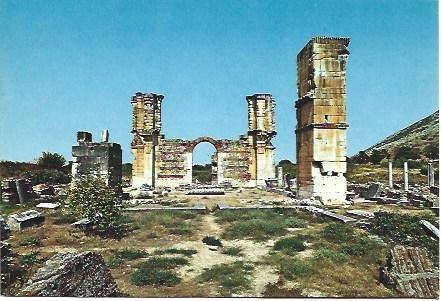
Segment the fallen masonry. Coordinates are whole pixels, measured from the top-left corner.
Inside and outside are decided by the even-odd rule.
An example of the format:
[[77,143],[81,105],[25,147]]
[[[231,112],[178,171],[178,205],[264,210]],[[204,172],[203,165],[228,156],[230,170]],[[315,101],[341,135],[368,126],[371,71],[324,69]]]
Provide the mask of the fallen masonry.
[[224,189],[220,188],[196,188],[190,190],[185,194],[190,195],[224,195],[225,193]]
[[429,222],[425,220],[421,220],[420,223],[424,228],[427,232],[428,232],[433,236],[438,239],[439,239],[439,229],[437,228]]
[[60,205],[57,203],[40,203],[36,205],[37,208],[50,209],[57,209]]
[[8,226],[13,230],[19,230],[41,224],[44,220],[44,216],[39,212],[35,210],[30,210],[28,211],[27,211],[11,215],[8,217],[7,222]]
[[386,266],[381,271],[381,281],[387,285],[393,287],[407,297],[420,298],[438,298],[439,294],[439,271],[435,268],[434,268],[426,250],[418,247],[395,246],[389,253]]
[[106,266],[101,255],[91,252],[84,252],[82,253],[59,253],[48,260],[43,267],[36,272],[27,283],[25,288],[20,292],[19,296],[66,297],[112,297],[118,295],[118,287],[109,270]]

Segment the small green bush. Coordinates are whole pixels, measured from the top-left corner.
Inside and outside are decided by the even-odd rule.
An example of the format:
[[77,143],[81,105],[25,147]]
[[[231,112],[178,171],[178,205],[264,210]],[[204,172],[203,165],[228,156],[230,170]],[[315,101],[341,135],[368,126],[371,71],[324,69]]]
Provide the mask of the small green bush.
[[227,227],[225,231],[222,236],[227,239],[237,239],[250,238],[256,240],[265,240],[271,237],[283,235],[287,233],[287,228],[284,218],[278,219],[271,219],[267,220],[261,219],[253,219],[244,221],[236,222]]
[[198,252],[197,251],[193,249],[182,249],[168,248],[170,249],[161,250],[163,249],[155,250],[154,253],[155,255],[172,254],[180,254],[189,257],[190,257]]
[[55,184],[67,184],[71,182],[71,176],[57,170],[48,170],[45,169],[41,170],[29,171],[23,172],[21,176],[26,178],[30,180],[31,181],[33,185],[44,184],[42,183],[54,185]]
[[119,250],[114,252],[114,256],[118,258],[130,260],[146,257],[148,254],[149,253],[144,250],[142,250],[131,248],[124,248],[126,249]]
[[372,250],[376,248],[377,244],[373,241],[367,237],[357,237],[355,240],[344,245],[341,250],[345,254],[352,256],[361,256],[369,254]]
[[66,212],[56,216],[55,217],[53,221],[53,224],[70,224],[75,222],[79,219],[77,218],[76,218],[74,214]]
[[181,282],[181,280],[174,271],[152,268],[146,268],[142,267],[133,273],[131,277],[131,283],[137,286],[143,286],[147,285],[158,286],[173,286]]
[[206,245],[217,246],[221,247],[222,245],[221,241],[220,240],[212,236],[205,236],[202,241],[202,242],[206,244]]
[[121,224],[121,210],[123,207],[122,199],[118,196],[117,191],[107,186],[105,182],[100,178],[96,178],[92,176],[83,176],[74,182],[74,186],[69,190],[66,204],[72,214],[78,215],[82,218],[87,218],[92,223],[97,234],[107,237],[121,237],[128,230],[125,224]]
[[43,237],[35,236],[27,236],[23,238],[17,243],[21,246],[41,246],[42,238]]
[[286,237],[288,238],[283,238],[278,240],[274,245],[274,249],[276,250],[283,251],[283,252],[288,254],[292,254],[295,252],[299,252],[305,250],[306,248],[304,244],[304,240],[302,238],[298,237]]
[[222,249],[222,253],[227,255],[234,256],[242,256],[242,249],[239,247],[227,247]]
[[307,221],[297,218],[296,218],[292,217],[294,218],[289,218],[286,223],[287,223],[287,227],[294,228],[305,228],[307,223],[305,222]]
[[346,241],[350,240],[353,236],[354,232],[354,229],[350,226],[345,224],[337,223],[330,223],[324,227],[322,234],[324,238],[331,241],[338,242]]
[[188,260],[182,257],[151,257],[146,261],[142,263],[141,263],[137,266],[141,268],[164,269],[169,269],[188,264]]
[[38,259],[39,253],[38,251],[31,251],[31,253],[22,255],[20,255],[18,259],[21,264],[27,267],[30,267],[40,262],[40,261],[39,257]]
[[114,256],[112,256],[107,263],[106,263],[108,267],[114,267],[112,268],[119,267],[124,263],[124,260],[121,258]]
[[240,261],[228,264],[221,264],[213,266],[209,269],[205,270],[199,277],[199,282],[207,282],[209,281],[217,283],[220,289],[220,293],[224,296],[230,296],[234,293],[237,293],[245,289],[249,289],[251,285],[251,281],[250,277],[253,271],[254,267],[247,263]]
[[315,255],[315,259],[320,260],[329,261],[335,263],[341,263],[346,261],[347,260],[347,256],[345,254],[329,249],[322,248],[317,251]]
[[286,261],[280,264],[280,271],[283,276],[288,279],[291,280],[295,279],[300,276],[310,275],[314,270],[312,263],[308,261],[302,261],[298,259],[297,259]]

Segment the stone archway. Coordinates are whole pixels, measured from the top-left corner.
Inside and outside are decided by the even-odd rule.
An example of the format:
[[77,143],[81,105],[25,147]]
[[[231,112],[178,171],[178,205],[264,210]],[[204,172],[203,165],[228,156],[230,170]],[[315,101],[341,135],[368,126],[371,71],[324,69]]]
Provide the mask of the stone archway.
[[[211,184],[218,184],[223,181],[223,168],[219,168],[223,166],[223,151],[222,142],[213,138],[207,136],[203,136],[191,141],[190,140],[188,151],[188,157],[190,161],[190,167],[193,167],[193,152],[196,146],[200,144],[205,142],[210,144],[214,146],[215,150],[215,162],[212,161],[212,167],[211,171],[212,179]],[[193,168],[190,168],[190,176],[187,177],[193,180]]]

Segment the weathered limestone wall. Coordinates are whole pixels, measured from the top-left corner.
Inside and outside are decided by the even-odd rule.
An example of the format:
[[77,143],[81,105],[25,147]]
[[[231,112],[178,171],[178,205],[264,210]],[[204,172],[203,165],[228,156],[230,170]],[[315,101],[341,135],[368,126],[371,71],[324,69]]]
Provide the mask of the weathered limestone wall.
[[298,99],[295,105],[297,112],[296,144],[297,148],[297,183],[298,197],[302,198],[317,197],[326,203],[340,203],[346,200],[346,180],[344,176],[346,169],[346,130],[348,126],[346,120],[346,109],[345,105],[346,97],[346,64],[349,53],[347,49],[350,39],[346,38],[316,37],[309,41],[297,56],[298,82]]
[[120,144],[114,143],[110,143],[106,141],[100,142],[92,142],[92,137],[91,133],[85,132],[77,132],[77,139],[78,145],[72,146],[72,175],[73,179],[77,179],[82,175],[91,175],[100,177],[110,186],[115,186],[121,183],[122,175],[122,152]]
[[160,136],[161,128],[161,104],[164,97],[165,96],[153,93],[145,93],[137,92],[131,100],[133,114],[132,125],[133,140],[131,144],[132,152],[134,156],[132,174],[132,185],[138,187],[144,184],[155,186],[155,181],[157,177],[157,162],[156,155],[157,155],[159,139],[163,138]]
[[192,183],[192,153],[195,146],[202,142],[211,143],[216,149],[216,154],[212,157],[216,162],[212,169],[212,176],[213,182],[220,183],[227,181],[234,185],[254,187],[258,185],[264,185],[267,178],[275,178],[274,148],[270,140],[276,135],[274,114],[275,104],[271,94],[257,94],[247,97],[249,113],[249,130],[247,134],[240,136],[239,140],[218,140],[208,137],[201,137],[195,140],[165,139],[161,132],[161,103],[164,96],[151,93],[144,94],[139,92],[132,97],[133,115],[133,132],[132,151],[134,156],[132,186],[137,187],[144,185],[174,187]]
[[265,185],[265,180],[276,177],[274,159],[274,147],[271,142],[271,139],[276,135],[275,118],[275,103],[271,95],[272,94],[255,94],[246,97],[248,105],[248,144],[251,149],[250,171],[251,177],[251,181],[254,182],[254,186]]

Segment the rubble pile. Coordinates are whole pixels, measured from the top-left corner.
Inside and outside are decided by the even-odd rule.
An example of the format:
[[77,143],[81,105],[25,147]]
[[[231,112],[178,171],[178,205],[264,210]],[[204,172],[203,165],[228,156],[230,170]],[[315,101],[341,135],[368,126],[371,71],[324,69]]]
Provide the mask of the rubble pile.
[[401,190],[399,185],[393,188],[385,187],[379,183],[353,184],[354,183],[348,185],[348,189],[350,192],[370,200],[376,201],[377,203],[384,204],[395,204],[403,206],[426,207],[430,208],[433,207],[438,207],[439,198],[437,194],[432,193],[430,187],[422,185],[409,186],[408,191]]
[[438,298],[439,294],[439,271],[435,268],[434,268],[426,250],[422,248],[416,247],[395,246],[389,253],[386,266],[381,271],[381,281],[387,285],[393,287],[407,297],[418,298]]
[[118,288],[116,283],[109,270],[106,266],[101,255],[91,252],[85,252],[81,253],[61,253],[54,256],[47,261],[44,266],[35,273],[27,283],[25,288],[20,293],[21,296],[30,296],[83,297],[110,297],[118,295]]
[[23,202],[35,196],[32,185],[30,181],[25,179],[6,179],[1,182],[1,190],[0,188],[1,195],[0,200],[4,202],[14,203]]

